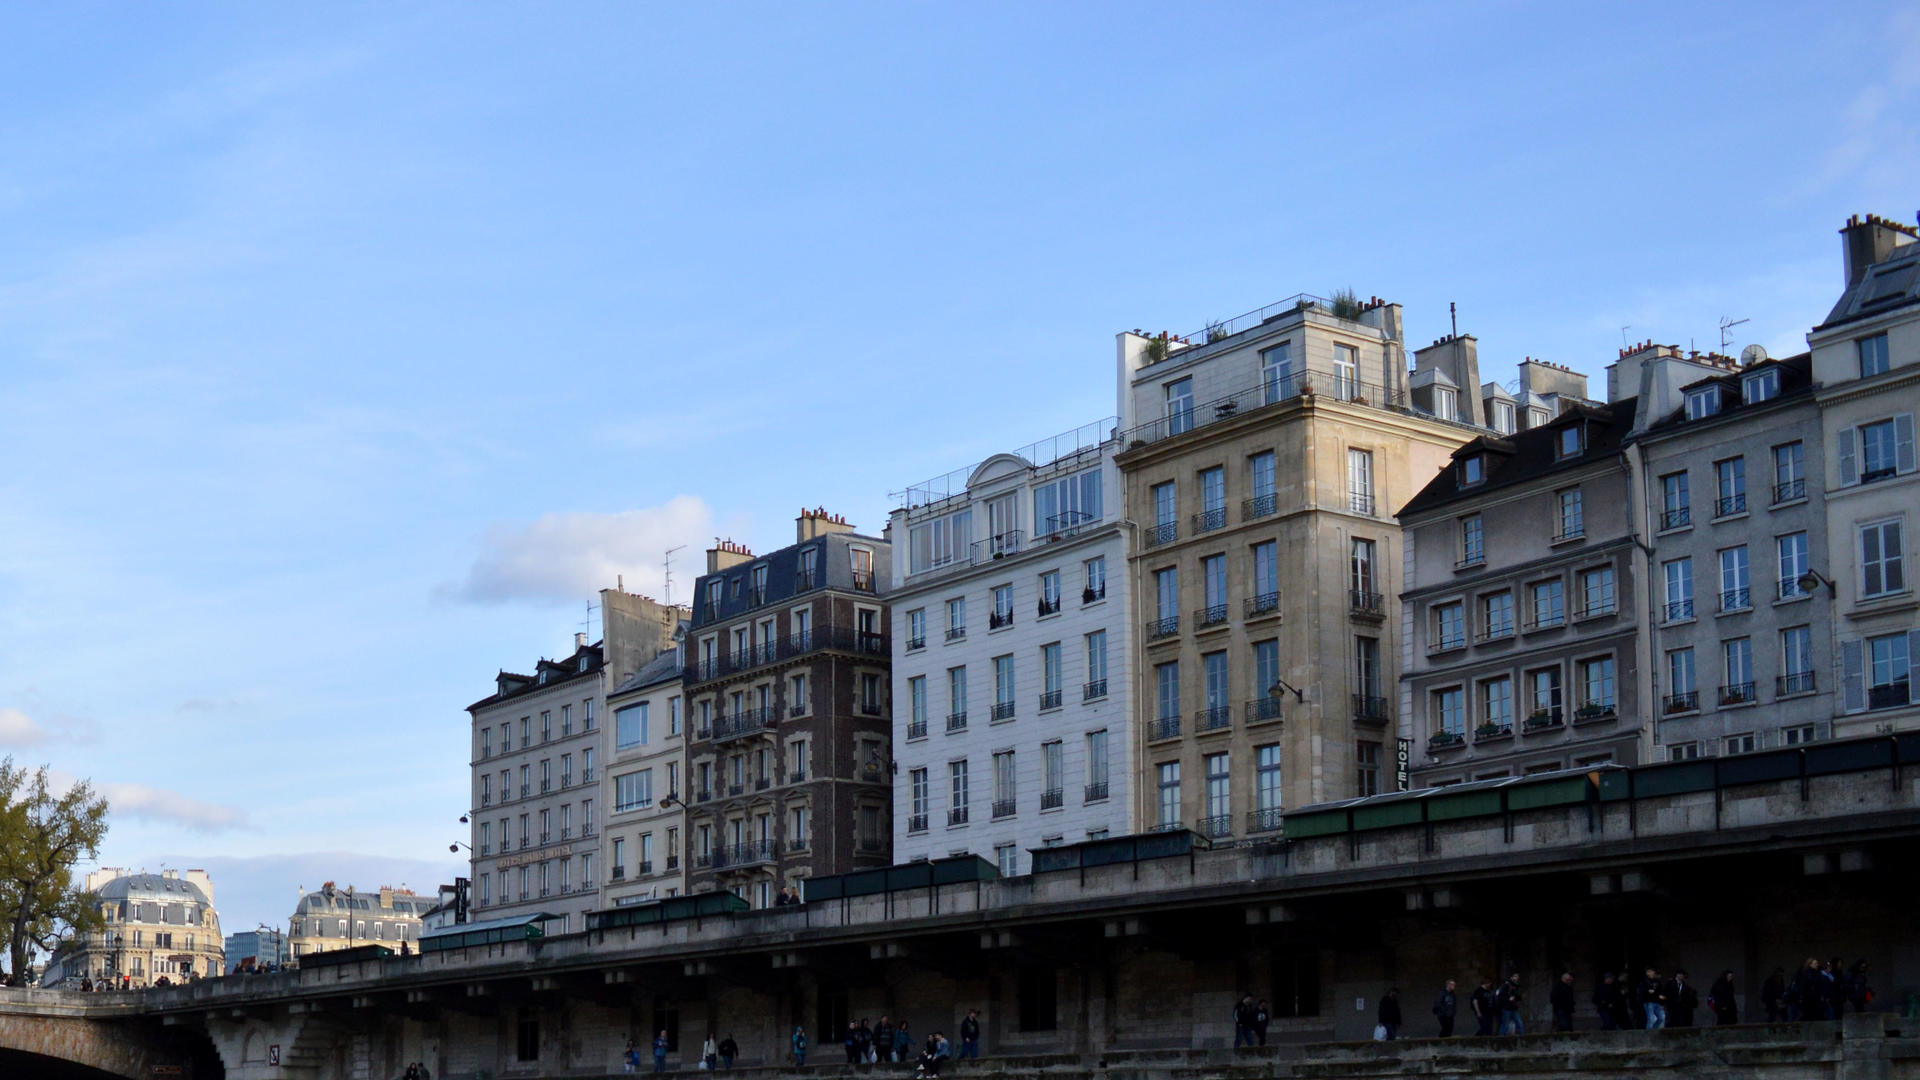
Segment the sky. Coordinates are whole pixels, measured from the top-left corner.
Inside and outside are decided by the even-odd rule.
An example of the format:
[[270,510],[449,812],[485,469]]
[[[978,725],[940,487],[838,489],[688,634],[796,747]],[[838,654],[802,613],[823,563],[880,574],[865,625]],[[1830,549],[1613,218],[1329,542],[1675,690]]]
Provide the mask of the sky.
[[595,591],[614,583],[662,597],[662,553],[677,545],[674,598],[684,600],[715,536],[765,550],[791,543],[794,513],[818,504],[877,534],[894,490],[1115,412],[1113,334],[1131,328],[1182,333],[1296,293],[1349,289],[1402,302],[1413,346],[1445,334],[1452,301],[1490,379],[1531,355],[1602,377],[1625,339],[1718,347],[1721,319],[1745,319],[1731,343],[1797,353],[1843,284],[1836,228],[1853,212],[1913,220],[1920,186],[1920,12],[1900,4],[1076,4],[564,4],[73,5],[0,8],[0,755],[94,782],[113,804],[105,865],[212,869],[226,930],[286,922],[297,890],[329,880],[430,890],[465,865],[449,852],[469,797],[467,704],[489,694],[494,673],[569,652],[576,630],[599,636]]

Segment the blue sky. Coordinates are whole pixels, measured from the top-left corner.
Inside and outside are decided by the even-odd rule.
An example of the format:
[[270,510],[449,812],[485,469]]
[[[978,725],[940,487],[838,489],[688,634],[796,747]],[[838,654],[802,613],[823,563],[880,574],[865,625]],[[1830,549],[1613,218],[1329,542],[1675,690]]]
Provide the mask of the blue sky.
[[685,542],[683,590],[715,534],[764,550],[790,541],[793,512],[819,503],[877,531],[891,490],[1113,412],[1113,333],[1133,327],[1184,332],[1296,292],[1350,288],[1403,302],[1415,344],[1444,333],[1453,300],[1491,378],[1531,354],[1599,375],[1623,338],[1716,345],[1720,317],[1751,318],[1734,340],[1794,352],[1841,285],[1836,227],[1852,212],[1912,218],[1920,165],[1920,17],[1895,5],[1711,5],[1203,5],[97,5],[58,4],[0,10],[0,753],[101,783],[116,801],[106,863],[213,867],[228,930],[286,919],[296,884],[431,885],[455,872],[446,850],[467,797],[465,713],[496,671],[566,651],[613,575],[658,596],[660,552]]

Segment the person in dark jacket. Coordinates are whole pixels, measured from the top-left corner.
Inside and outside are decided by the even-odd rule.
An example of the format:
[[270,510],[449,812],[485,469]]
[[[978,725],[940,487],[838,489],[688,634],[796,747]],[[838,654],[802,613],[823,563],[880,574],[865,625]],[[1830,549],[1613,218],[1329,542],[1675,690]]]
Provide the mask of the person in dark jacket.
[[1496,1018],[1493,1007],[1493,980],[1489,977],[1483,977],[1480,985],[1470,996],[1470,1006],[1476,1021],[1475,1036],[1490,1036],[1494,1034]]
[[956,1059],[979,1058],[981,1029],[977,1009],[970,1009],[960,1026],[961,1047]]
[[1269,1002],[1265,999],[1261,999],[1256,1005],[1253,1015],[1254,1033],[1259,1046],[1265,1046],[1267,1041],[1267,1032],[1271,1017],[1271,1010]]
[[1666,991],[1666,983],[1662,981],[1656,968],[1648,967],[1641,982],[1636,995],[1644,1017],[1644,1027],[1648,1030],[1656,1030],[1666,1027],[1668,998]]
[[1793,1022],[1830,1019],[1826,1013],[1829,1000],[1828,989],[1829,978],[1821,969],[1817,959],[1809,957],[1790,983],[1786,995],[1788,1007],[1788,1020]]
[[843,1045],[847,1064],[855,1064],[859,1062],[860,1053],[859,1044],[859,1027],[857,1021],[849,1021],[843,1041]]
[[1828,969],[1831,979],[1829,986],[1830,1007],[1828,1019],[1841,1019],[1844,1015],[1849,996],[1848,975],[1842,959],[1836,955],[1829,963]]
[[1250,993],[1245,993],[1233,1006],[1234,1036],[1234,1045],[1236,1049],[1244,1045],[1250,1045],[1254,1043],[1252,1016],[1255,1005],[1253,997]]
[[652,1044],[652,1054],[654,1061],[654,1069],[656,1073],[666,1071],[666,1060],[670,1047],[670,1043],[667,1033],[663,1028],[657,1035]]
[[898,1025],[894,1033],[892,1046],[893,1060],[900,1063],[905,1063],[910,1060],[914,1044],[914,1040],[910,1030],[910,1022],[904,1018]]
[[1571,972],[1563,972],[1550,991],[1550,1005],[1553,1015],[1553,1031],[1573,1031],[1573,1021],[1576,1004],[1576,995],[1573,987],[1574,977]]
[[1848,1000],[1853,1004],[1855,1012],[1864,1012],[1873,1001],[1874,995],[1869,978],[1869,964],[1863,959],[1857,961],[1848,974],[1847,987]]
[[1378,1022],[1385,1030],[1385,1038],[1389,1041],[1396,1039],[1402,1022],[1402,1014],[1398,998],[1398,988],[1390,988],[1381,1000],[1378,1009]]
[[1430,1009],[1439,1022],[1439,1037],[1452,1037],[1457,1008],[1456,981],[1449,978]]
[[1599,983],[1595,988],[1592,999],[1600,1024],[1601,1030],[1615,1030],[1619,1028],[1618,1015],[1614,1005],[1614,999],[1619,991],[1617,979],[1613,972],[1606,972]]
[[1708,1005],[1715,1016],[1716,1024],[1725,1025],[1737,1023],[1739,1019],[1737,993],[1732,970],[1725,970],[1710,988],[1708,995]]
[[1525,1027],[1522,1013],[1524,1004],[1519,972],[1512,972],[1495,992],[1494,1003],[1499,1020],[1498,1031],[1500,1035],[1525,1034]]
[[1776,1023],[1786,1019],[1785,999],[1787,992],[1787,984],[1784,968],[1777,966],[1763,984],[1761,991],[1761,1002],[1765,1010],[1767,1022]]
[[718,1054],[722,1069],[732,1070],[735,1057],[738,1053],[738,1045],[730,1034],[718,1044]]
[[1667,986],[1668,1027],[1692,1027],[1699,1002],[1698,992],[1684,970],[1677,970]]

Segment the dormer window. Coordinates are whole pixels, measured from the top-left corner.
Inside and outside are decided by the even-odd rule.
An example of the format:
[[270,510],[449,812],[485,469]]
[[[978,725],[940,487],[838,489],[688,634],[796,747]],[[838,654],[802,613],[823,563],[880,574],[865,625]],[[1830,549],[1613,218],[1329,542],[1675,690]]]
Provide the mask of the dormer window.
[[1492,408],[1492,424],[1494,431],[1507,436],[1516,432],[1516,414],[1515,407],[1512,403],[1503,401],[1495,401]]
[[1460,481],[1462,486],[1471,486],[1481,484],[1485,479],[1485,460],[1483,455],[1476,454],[1462,460],[1460,464]]
[[589,657],[584,653],[578,657],[578,670],[583,673],[589,669]]
[[1549,412],[1544,409],[1535,408],[1528,410],[1529,428],[1543,426],[1551,419]]
[[1436,387],[1434,394],[1434,414],[1438,419],[1451,421],[1457,419],[1456,391],[1442,387]]
[[1583,436],[1583,429],[1577,424],[1561,429],[1558,434],[1557,447],[1557,456],[1562,459],[1578,456],[1582,450]]
[[1762,402],[1778,396],[1780,389],[1780,377],[1778,368],[1770,368],[1748,375],[1743,381],[1743,395],[1745,403],[1752,404]]
[[1716,414],[1720,409],[1721,402],[1719,384],[1713,384],[1689,391],[1686,397],[1685,417],[1689,420],[1697,420]]

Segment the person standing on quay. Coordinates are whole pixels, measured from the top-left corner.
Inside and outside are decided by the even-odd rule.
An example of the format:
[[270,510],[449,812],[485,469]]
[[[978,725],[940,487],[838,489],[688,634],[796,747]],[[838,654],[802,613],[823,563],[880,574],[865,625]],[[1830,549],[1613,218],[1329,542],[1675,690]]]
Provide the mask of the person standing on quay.
[[1439,1021],[1439,1037],[1452,1037],[1457,1008],[1456,981],[1449,978],[1430,1009]]

